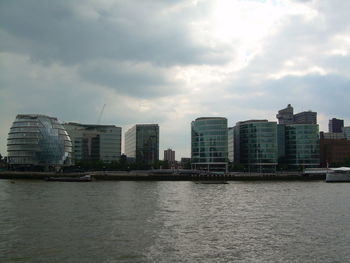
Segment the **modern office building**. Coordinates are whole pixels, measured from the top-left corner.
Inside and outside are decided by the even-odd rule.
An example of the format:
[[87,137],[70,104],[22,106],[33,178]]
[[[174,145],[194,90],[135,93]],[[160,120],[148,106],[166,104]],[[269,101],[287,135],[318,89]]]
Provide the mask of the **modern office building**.
[[166,149],[168,150],[164,150],[164,159],[162,160],[167,161],[171,164],[175,163],[175,151],[174,151],[171,149]]
[[333,118],[329,120],[329,126],[328,124],[329,130],[329,132],[334,133],[339,133],[343,132],[344,124],[344,120]]
[[191,123],[191,153],[192,169],[200,169],[210,171],[217,171],[226,172],[228,168],[228,142],[227,119],[222,117],[202,117],[197,119]]
[[301,112],[294,115],[294,124],[317,124],[317,112],[309,111],[303,111],[305,112]]
[[67,131],[71,138],[73,146],[73,159],[75,163],[84,160],[99,160],[107,162],[119,161],[121,154],[121,135],[122,129],[113,125],[106,125],[84,124],[70,122],[64,124]]
[[159,128],[158,124],[137,124],[128,130],[125,134],[125,154],[127,155],[128,159],[132,158],[138,163],[148,165],[152,165],[155,161],[159,160]]
[[71,163],[72,144],[70,138],[62,124],[60,124],[56,118],[43,115],[31,114],[21,114],[17,116],[10,129],[7,142],[8,160],[9,165],[14,169],[30,169],[35,168],[43,170],[56,170]]
[[277,129],[277,122],[270,122],[266,120],[249,120],[247,121],[238,122],[235,127],[235,162],[246,165],[250,171],[257,171],[261,172],[268,171],[275,171],[278,161]]
[[231,163],[235,162],[234,161],[234,131],[235,131],[234,127],[230,127],[229,129],[228,127],[228,161]]
[[284,154],[279,151],[280,157],[284,158],[286,164],[292,169],[308,168],[319,167],[320,161],[319,131],[319,126],[316,124],[294,124],[290,125],[285,125],[284,129],[284,138],[285,142],[284,147]]
[[285,109],[279,110],[277,115],[276,116],[277,119],[279,124],[293,124],[294,120],[294,110],[290,103]]
[[335,167],[341,165],[342,165],[342,163],[350,158],[350,141],[345,139],[328,139],[323,136],[321,131],[320,146],[320,157],[321,167]]

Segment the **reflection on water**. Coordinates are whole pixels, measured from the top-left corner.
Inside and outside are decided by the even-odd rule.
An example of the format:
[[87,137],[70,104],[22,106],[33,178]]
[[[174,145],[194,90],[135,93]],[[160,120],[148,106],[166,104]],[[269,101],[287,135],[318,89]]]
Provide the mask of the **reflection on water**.
[[350,258],[350,223],[349,184],[327,184],[323,182],[234,182],[224,185],[209,185],[190,182],[116,182],[64,183],[36,181],[16,181],[15,185],[6,180],[1,180],[0,188],[0,262],[233,262],[344,262]]

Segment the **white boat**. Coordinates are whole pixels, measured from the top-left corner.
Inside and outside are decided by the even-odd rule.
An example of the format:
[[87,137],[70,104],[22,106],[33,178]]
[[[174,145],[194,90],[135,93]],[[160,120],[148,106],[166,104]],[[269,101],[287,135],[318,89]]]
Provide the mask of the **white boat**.
[[350,182],[350,168],[348,167],[341,167],[339,168],[330,168],[326,175],[326,182]]

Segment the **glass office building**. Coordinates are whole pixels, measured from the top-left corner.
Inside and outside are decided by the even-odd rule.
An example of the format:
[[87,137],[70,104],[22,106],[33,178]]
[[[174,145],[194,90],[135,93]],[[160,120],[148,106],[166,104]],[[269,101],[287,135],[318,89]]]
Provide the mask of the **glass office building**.
[[110,163],[114,161],[119,161],[121,154],[121,135],[122,131],[121,127],[117,127],[113,125],[106,125],[84,124],[70,122],[64,124],[64,128],[65,127],[72,141],[73,147],[73,158],[74,162],[78,162],[82,160],[100,160],[104,162]]
[[306,168],[319,167],[320,163],[320,157],[319,134],[319,126],[316,124],[295,124],[291,125],[285,125],[285,155],[287,164],[292,168]]
[[21,167],[35,167],[40,166],[47,170],[49,167],[56,168],[71,164],[72,143],[70,138],[62,124],[60,124],[56,118],[43,115],[17,115],[17,116],[10,129],[7,142],[8,160],[9,163],[12,168]]
[[250,171],[269,172],[274,171],[278,162],[277,126],[277,122],[269,122],[266,120],[250,120],[248,121],[238,122],[235,127],[235,162],[246,165]]
[[227,171],[228,161],[228,138],[227,119],[220,117],[204,117],[195,119],[191,124],[191,151],[192,169],[199,169],[215,171]]
[[137,163],[149,165],[152,165],[155,161],[159,160],[159,128],[158,124],[138,124],[129,129],[125,134],[125,153],[129,160],[133,160]]

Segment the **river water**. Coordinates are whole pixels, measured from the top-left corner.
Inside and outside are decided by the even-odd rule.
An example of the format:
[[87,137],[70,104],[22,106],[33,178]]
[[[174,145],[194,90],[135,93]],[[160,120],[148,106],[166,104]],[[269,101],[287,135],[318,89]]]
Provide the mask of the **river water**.
[[350,184],[344,183],[327,184],[321,181],[311,182],[231,182],[225,185],[199,184],[192,182],[134,182],[102,181],[87,183],[71,183],[17,180],[14,184],[9,180],[0,180],[0,262],[80,262],[220,262],[350,262]]

